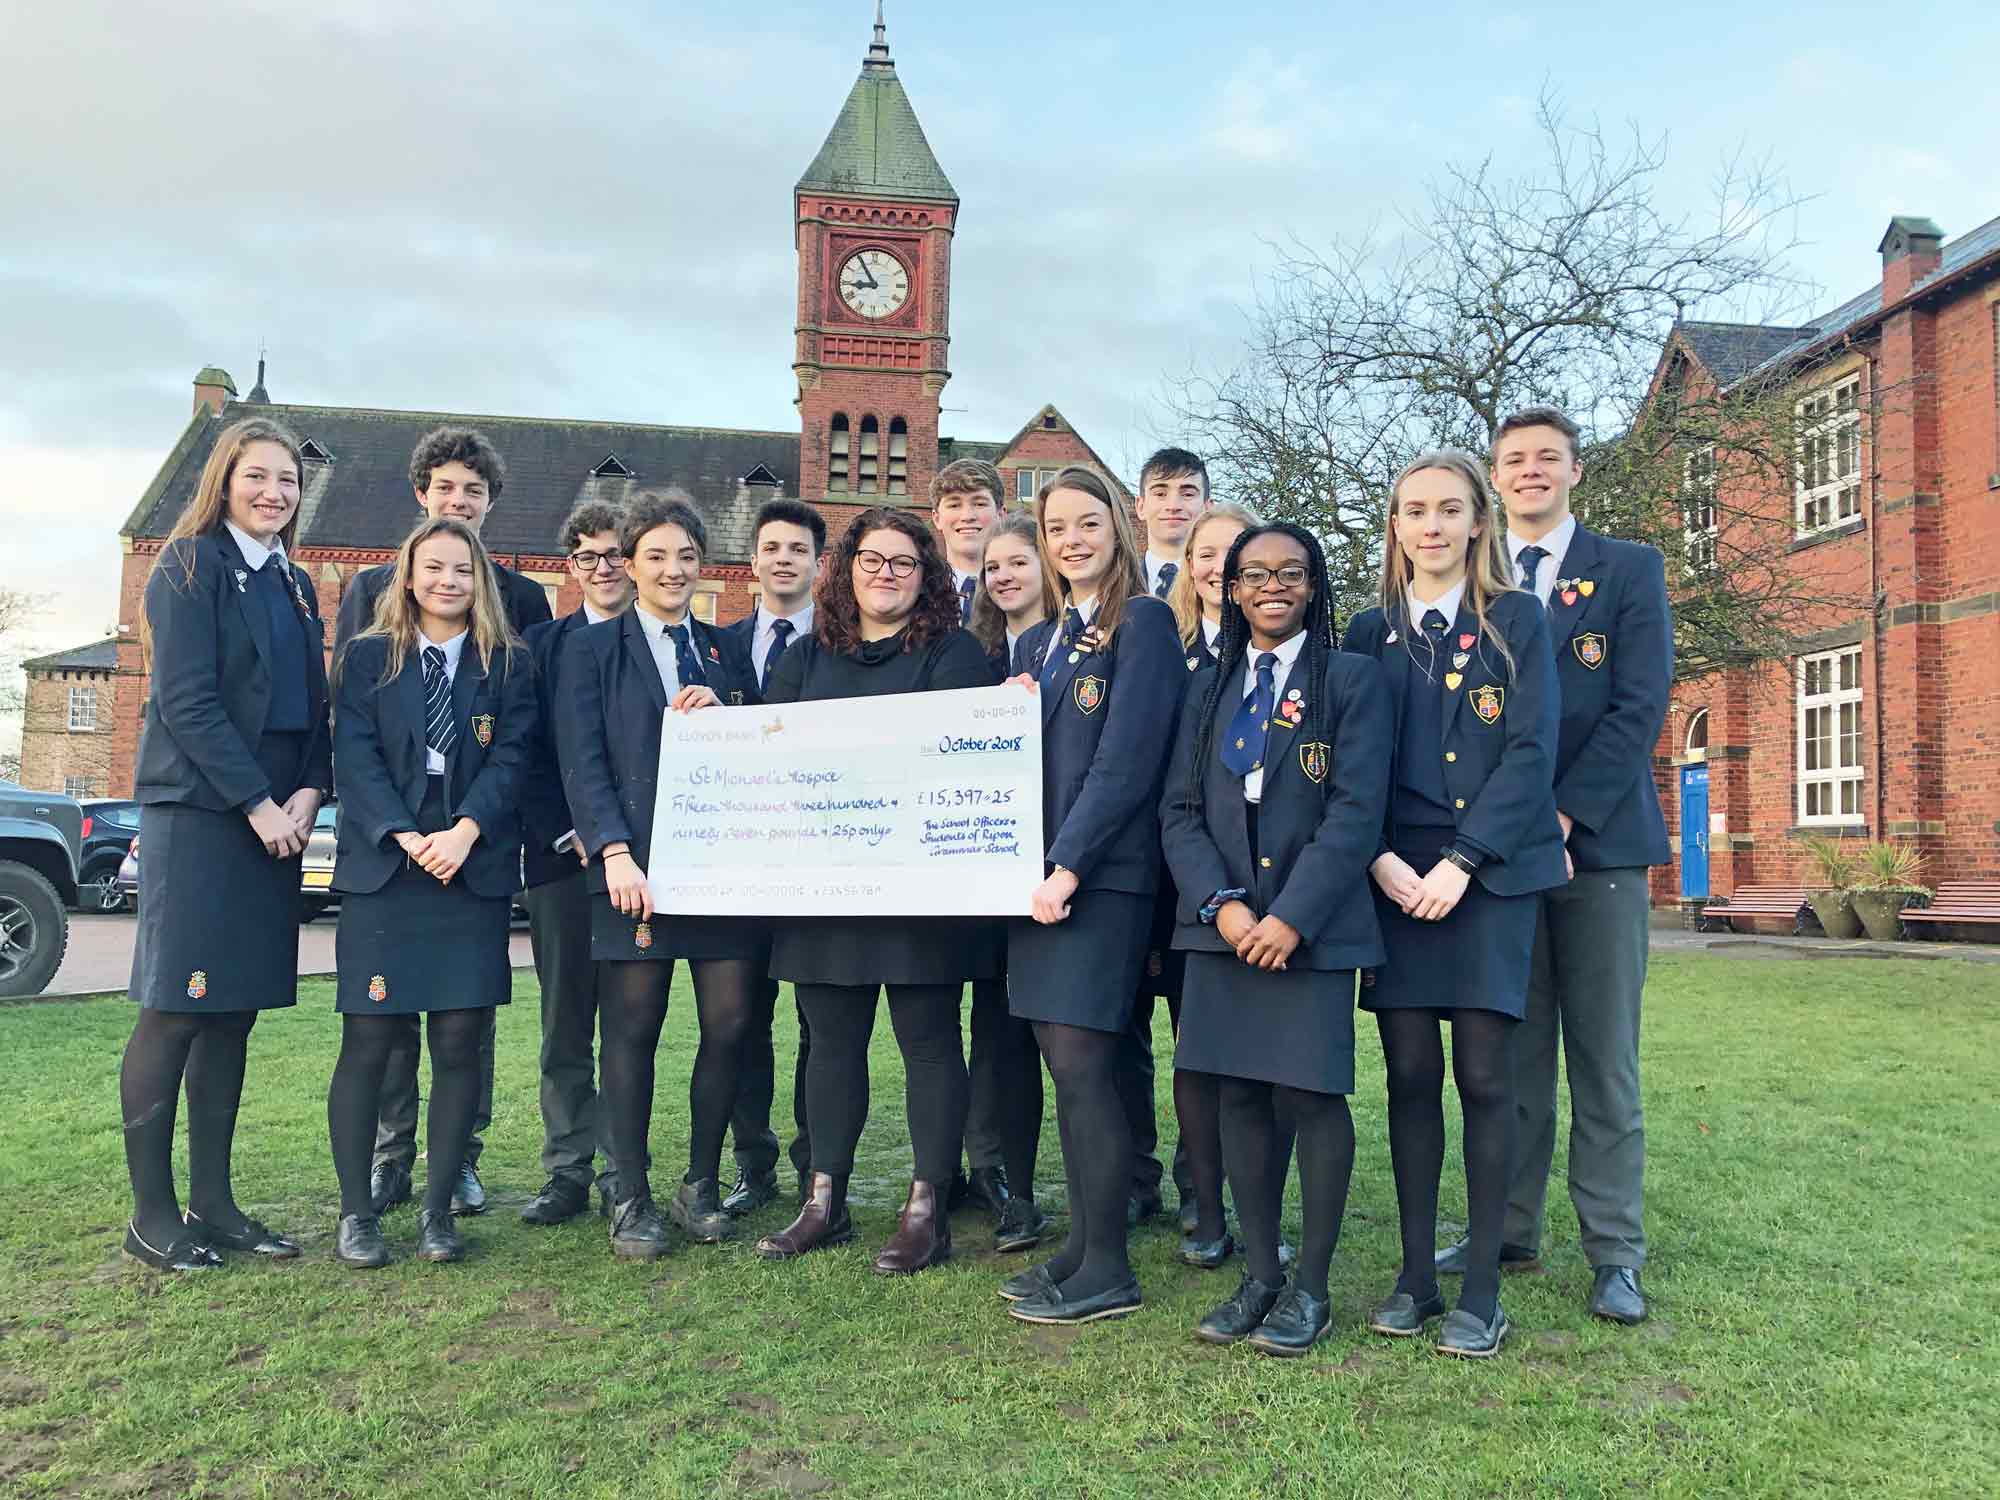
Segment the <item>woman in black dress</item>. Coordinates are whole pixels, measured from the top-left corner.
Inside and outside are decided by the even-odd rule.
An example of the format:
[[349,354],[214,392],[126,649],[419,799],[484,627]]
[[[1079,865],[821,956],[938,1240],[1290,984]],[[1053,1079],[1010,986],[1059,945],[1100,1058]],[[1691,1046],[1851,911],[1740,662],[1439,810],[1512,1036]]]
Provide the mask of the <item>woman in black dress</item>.
[[[1216,665],[1198,675],[1184,707],[1161,811],[1163,842],[1181,901],[1175,944],[1187,957],[1175,1068],[1208,1081],[1221,1099],[1221,1148],[1235,1196],[1248,1268],[1235,1295],[1201,1319],[1197,1336],[1216,1344],[1244,1339],[1274,1355],[1303,1355],[1330,1326],[1328,1273],[1343,1216],[1354,1154],[1354,1132],[1345,1097],[1354,1088],[1354,971],[1383,957],[1367,872],[1378,846],[1388,785],[1392,722],[1377,663],[1334,650],[1324,559],[1317,541],[1300,528],[1282,524],[1244,530],[1227,555],[1222,577],[1228,596]],[[1277,1149],[1280,1117],[1297,1126],[1305,1234],[1287,1286],[1279,1262],[1278,1220],[1287,1163]]]
[[[222,1249],[289,1259],[298,1245],[242,1214],[232,1194],[230,1160],[250,1033],[259,1010],[295,1004],[300,891],[299,858],[331,778],[322,624],[308,579],[287,558],[296,531],[302,469],[297,441],[275,422],[251,418],[222,432],[147,581],[141,630],[151,676],[135,770],[135,797],[142,807],[139,912],[130,993],[142,1008],[121,1065],[120,1096],[134,1208],[124,1240],[125,1253],[160,1270],[188,1271],[217,1267]],[[171,1163],[176,1106],[184,1079],[188,1102],[189,1206],[182,1218]]]
[[342,1203],[334,1253],[347,1265],[376,1268],[390,1259],[370,1197],[370,1165],[385,1067],[404,1030],[399,1018],[425,1013],[432,1075],[427,1132],[427,1179],[416,1255],[426,1261],[456,1261],[465,1254],[450,1208],[481,1092],[480,1043],[491,1009],[510,1000],[509,925],[512,896],[520,887],[520,784],[537,716],[531,657],[511,631],[495,571],[474,531],[458,520],[421,522],[398,550],[393,581],[380,593],[370,626],[355,637],[336,668],[335,782],[342,804],[334,883],[342,898],[336,941],[337,1007],[343,1018],[342,1045],[328,1093],[329,1130]]
[[1510,1326],[1498,1300],[1500,1238],[1515,1121],[1511,1049],[1514,1027],[1523,1016],[1540,891],[1564,883],[1565,860],[1552,787],[1559,701],[1544,612],[1534,595],[1512,587],[1482,462],[1467,453],[1445,449],[1412,460],[1394,485],[1385,541],[1380,604],[1356,616],[1343,644],[1382,662],[1397,724],[1394,768],[1382,846],[1371,867],[1387,957],[1360,999],[1378,1017],[1388,1076],[1391,1151],[1401,1224],[1403,1267],[1395,1288],[1370,1318],[1372,1330],[1411,1337],[1445,1311],[1435,1272],[1435,1221],[1444,1144],[1442,1023],[1452,1027],[1452,1066],[1463,1114],[1468,1226],[1466,1282],[1436,1344],[1441,1353],[1480,1358],[1496,1353]]
[[[906,1109],[916,1168],[896,1233],[876,1257],[873,1268],[884,1275],[914,1273],[949,1258],[952,1239],[943,1201],[960,1159],[969,1092],[960,1029],[960,999],[965,982],[998,977],[1002,968],[993,923],[975,918],[803,918],[782,921],[774,933],[771,976],[792,982],[812,1033],[806,1085],[813,1165],[806,1200],[792,1225],[757,1242],[758,1254],[784,1260],[853,1238],[845,1194],[869,1104],[868,1049],[883,988],[906,1071]],[[951,572],[929,529],[907,512],[878,507],[859,514],[829,558],[816,587],[813,633],[784,652],[766,687],[767,704],[992,686],[994,670],[976,640],[959,626],[959,602]]]
[[757,918],[655,914],[649,886],[663,712],[759,701],[745,636],[707,627],[690,613],[708,543],[704,523],[690,505],[662,495],[637,496],[621,527],[621,543],[636,590],[634,607],[618,618],[585,628],[569,643],[562,674],[569,705],[556,727],[567,797],[589,865],[592,959],[598,963],[603,1107],[618,1178],[612,1191],[611,1244],[619,1257],[647,1259],[666,1253],[666,1229],[650,1192],[648,1143],[655,1091],[655,1058],[667,1009],[675,959],[686,961],[693,979],[700,1036],[689,1084],[691,1127],[687,1169],[667,1207],[674,1222],[699,1243],[716,1243],[734,1234],[734,1222],[721,1208],[718,1179],[720,1150],[736,1095],[740,1056],[752,1006],[763,985],[767,923]]

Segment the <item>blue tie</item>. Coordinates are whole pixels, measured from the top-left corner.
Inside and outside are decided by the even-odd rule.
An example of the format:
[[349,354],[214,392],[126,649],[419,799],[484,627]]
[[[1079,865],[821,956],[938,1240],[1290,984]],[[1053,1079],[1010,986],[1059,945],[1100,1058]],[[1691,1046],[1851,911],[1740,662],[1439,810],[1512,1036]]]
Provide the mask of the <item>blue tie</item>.
[[445,669],[446,659],[444,651],[437,646],[426,646],[423,652],[423,662],[425,697],[425,741],[427,748],[447,757],[455,746],[457,733],[452,714],[451,683]]
[[1275,710],[1274,668],[1279,660],[1275,652],[1264,652],[1255,662],[1256,682],[1254,690],[1247,695],[1228,726],[1226,739],[1221,751],[1221,760],[1227,770],[1240,777],[1260,768],[1265,755],[1270,719]]
[[1163,599],[1167,597],[1178,570],[1178,564],[1169,562],[1162,565],[1154,591],[1155,596]]
[[789,619],[780,618],[773,623],[773,642],[765,659],[763,671],[760,681],[760,692],[768,692],[772,670],[784,652],[795,627]]
[[974,578],[967,577],[960,581],[959,590],[961,605],[961,625],[968,624],[971,613],[975,589]]
[[684,622],[678,625],[668,625],[667,632],[675,646],[676,670],[682,687],[705,684],[705,675],[692,647],[689,626]]
[[1058,664],[1066,662],[1068,653],[1074,643],[1083,634],[1084,624],[1081,616],[1075,607],[1066,609],[1061,629],[1052,638],[1043,662],[1043,675],[1052,681],[1058,669]]
[[1534,544],[1523,548],[1517,556],[1517,563],[1519,586],[1534,593],[1537,587],[1537,575],[1540,562],[1550,554],[1544,549]]

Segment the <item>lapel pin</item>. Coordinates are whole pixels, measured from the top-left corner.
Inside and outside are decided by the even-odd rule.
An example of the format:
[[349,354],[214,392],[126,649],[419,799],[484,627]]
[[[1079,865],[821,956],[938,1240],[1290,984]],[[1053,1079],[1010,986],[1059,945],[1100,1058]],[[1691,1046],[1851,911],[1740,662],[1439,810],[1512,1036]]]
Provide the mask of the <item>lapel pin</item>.
[[1453,654],[1452,659],[1453,668],[1462,669],[1469,660],[1469,652],[1460,651]]
[[1583,597],[1588,598],[1594,593],[1595,584],[1593,580],[1584,579],[1577,582],[1576,589]]
[[1472,648],[1476,641],[1476,634],[1468,632],[1459,634],[1458,643],[1461,650],[1468,651]]
[[234,571],[235,582],[239,593],[244,593],[247,576],[246,570],[237,567]]
[[1384,644],[1395,644],[1398,640],[1398,632],[1392,627],[1385,637]]
[[1454,671],[1445,674],[1444,681],[1447,688],[1455,691],[1460,685],[1463,679],[1461,673]]
[[1566,589],[1560,595],[1562,602],[1567,606],[1574,606],[1579,596],[1577,590],[1571,589]]

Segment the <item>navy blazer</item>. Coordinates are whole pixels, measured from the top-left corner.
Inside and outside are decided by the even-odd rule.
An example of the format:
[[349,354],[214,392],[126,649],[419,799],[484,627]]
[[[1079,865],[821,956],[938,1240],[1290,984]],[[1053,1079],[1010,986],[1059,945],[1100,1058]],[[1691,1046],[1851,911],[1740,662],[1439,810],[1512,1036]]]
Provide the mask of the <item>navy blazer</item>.
[[[598,894],[607,889],[601,851],[612,842],[626,842],[638,867],[649,871],[663,713],[668,709],[668,695],[635,606],[613,620],[571,632],[559,671],[566,703],[555,721],[556,739],[572,823],[589,856],[588,889]],[[744,640],[690,617],[691,639],[709,687],[728,706],[761,703]]]
[[[423,670],[416,651],[390,683],[380,682],[390,647],[386,637],[361,636],[351,643],[337,670],[335,729],[336,787],[341,803],[333,889],[364,894],[380,890],[407,862],[393,835],[418,829],[418,816],[427,788]],[[494,899],[520,889],[521,783],[534,731],[536,708],[533,665],[525,650],[497,654],[488,673],[468,638],[452,681],[452,707],[458,738],[446,762],[446,818],[471,817],[481,830],[457,877],[475,894]]]
[[[1044,837],[1046,860],[1075,872],[1081,890],[1102,889],[1152,896],[1159,885],[1161,857],[1156,811],[1174,724],[1189,675],[1173,615],[1165,603],[1143,594],[1127,601],[1123,619],[1107,649],[1080,653],[1077,662],[1064,660],[1040,689],[1043,730]],[[1037,673],[1061,623],[1061,615],[1030,628],[1015,645],[1014,671]]]
[[[1433,690],[1444,696],[1444,779],[1458,832],[1490,852],[1474,878],[1495,895],[1518,895],[1562,885],[1568,880],[1553,792],[1553,772],[1559,703],[1545,615],[1533,594],[1512,588],[1492,600],[1488,622],[1501,635],[1514,659],[1514,673],[1490,642],[1475,640],[1457,688],[1449,686],[1450,655],[1460,636],[1477,636],[1478,620],[1463,602],[1440,650],[1435,686],[1389,655],[1408,659],[1402,640],[1411,628],[1405,613],[1391,622],[1379,605],[1363,611],[1351,622],[1342,648],[1381,660],[1392,703],[1396,744],[1400,744],[1403,708],[1410,690]],[[1383,849],[1395,841],[1390,819],[1385,817]],[[1391,788],[1396,785],[1392,755]]]
[[[1206,662],[1191,680],[1159,809],[1167,862],[1180,896],[1173,945],[1176,949],[1232,952],[1215,926],[1199,922],[1199,908],[1218,890],[1243,889],[1252,912],[1279,917],[1302,936],[1288,966],[1320,970],[1360,969],[1382,963],[1385,957],[1368,871],[1378,851],[1387,809],[1394,738],[1390,701],[1378,662],[1353,653],[1329,652],[1317,691],[1320,720],[1331,740],[1314,744],[1305,737],[1313,706],[1308,696],[1299,728],[1273,714],[1259,806],[1257,859],[1249,848],[1242,778],[1226,768],[1220,758],[1228,724],[1242,702],[1240,664],[1217,697],[1198,811],[1189,797],[1202,705],[1220,667]],[[1287,683],[1312,696],[1300,660]]]
[[558,711],[568,706],[559,685],[563,653],[569,638],[591,623],[580,607],[568,615],[530,626],[524,638],[534,664],[538,713],[523,779],[521,796],[524,886],[532,888],[582,871],[574,852],[555,852],[552,844],[573,828],[561,772],[555,734]]
[[[394,563],[367,568],[354,578],[342,596],[336,620],[333,654],[336,662],[349,642],[372,622],[375,606],[383,589],[394,579]],[[516,634],[522,637],[534,626],[553,618],[544,589],[537,583],[495,562],[504,609]]]
[[1674,664],[1673,624],[1660,551],[1650,546],[1608,538],[1578,526],[1557,572],[1562,580],[1587,586],[1552,592],[1547,611],[1560,693],[1561,715],[1555,762],[1555,795],[1557,807],[1575,821],[1568,845],[1576,868],[1594,870],[1665,864],[1672,857],[1652,765],[1656,742],[1668,711]]
[[[273,791],[255,755],[271,705],[270,622],[261,599],[236,583],[235,572],[244,567],[241,552],[226,529],[169,542],[148,579],[143,603],[151,630],[150,684],[134,771],[134,798],[141,803],[179,803],[210,810],[250,810]],[[328,790],[332,784],[323,625],[309,578],[294,564],[289,572],[305,622],[309,733],[300,786]]]

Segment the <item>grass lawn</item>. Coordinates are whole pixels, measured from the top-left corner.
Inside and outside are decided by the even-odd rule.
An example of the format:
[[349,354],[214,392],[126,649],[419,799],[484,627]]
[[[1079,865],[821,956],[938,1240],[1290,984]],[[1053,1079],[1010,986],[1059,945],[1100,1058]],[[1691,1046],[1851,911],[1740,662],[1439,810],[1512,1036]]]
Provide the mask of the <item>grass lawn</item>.
[[[1631,1331],[1593,1323],[1559,1162],[1548,1270],[1505,1283],[1515,1335],[1500,1360],[1470,1365],[1366,1334],[1359,1321],[1394,1278],[1396,1234],[1378,1046],[1363,1023],[1358,1166],[1333,1284],[1336,1329],[1312,1356],[1294,1363],[1195,1343],[1191,1325],[1237,1278],[1180,1267],[1168,1220],[1135,1239],[1147,1307],[1133,1318],[1080,1330],[1033,1329],[1005,1318],[993,1287],[1021,1258],[996,1259],[979,1216],[959,1216],[957,1261],[906,1281],[871,1276],[867,1260],[891,1228],[908,1168],[898,1059],[883,1021],[853,1246],[773,1267],[740,1246],[686,1246],[653,1265],[615,1264],[596,1216],[534,1232],[515,1213],[539,1184],[535,984],[524,974],[501,1021],[497,1117],[483,1165],[494,1209],[469,1225],[469,1262],[352,1273],[329,1259],[336,1203],[323,1106],[338,1031],[324,982],[257,1027],[235,1164],[243,1206],[306,1241],[304,1261],[165,1280],[118,1257],[127,1202],[114,1079],[133,1013],[116,998],[0,1008],[6,1101],[0,1135],[0,1494],[13,1495],[1114,1495],[1993,1495],[2000,1486],[1999,970],[1958,962],[1774,961],[1681,956],[1655,959],[1646,1034],[1652,1322]],[[675,1004],[654,1141],[664,1183],[683,1152],[692,1007]],[[1053,1119],[1043,1145],[1044,1202],[1060,1197]],[[1447,1162],[1444,1214],[1463,1212],[1456,1155]],[[414,1212],[390,1217],[391,1248],[410,1250]]]

